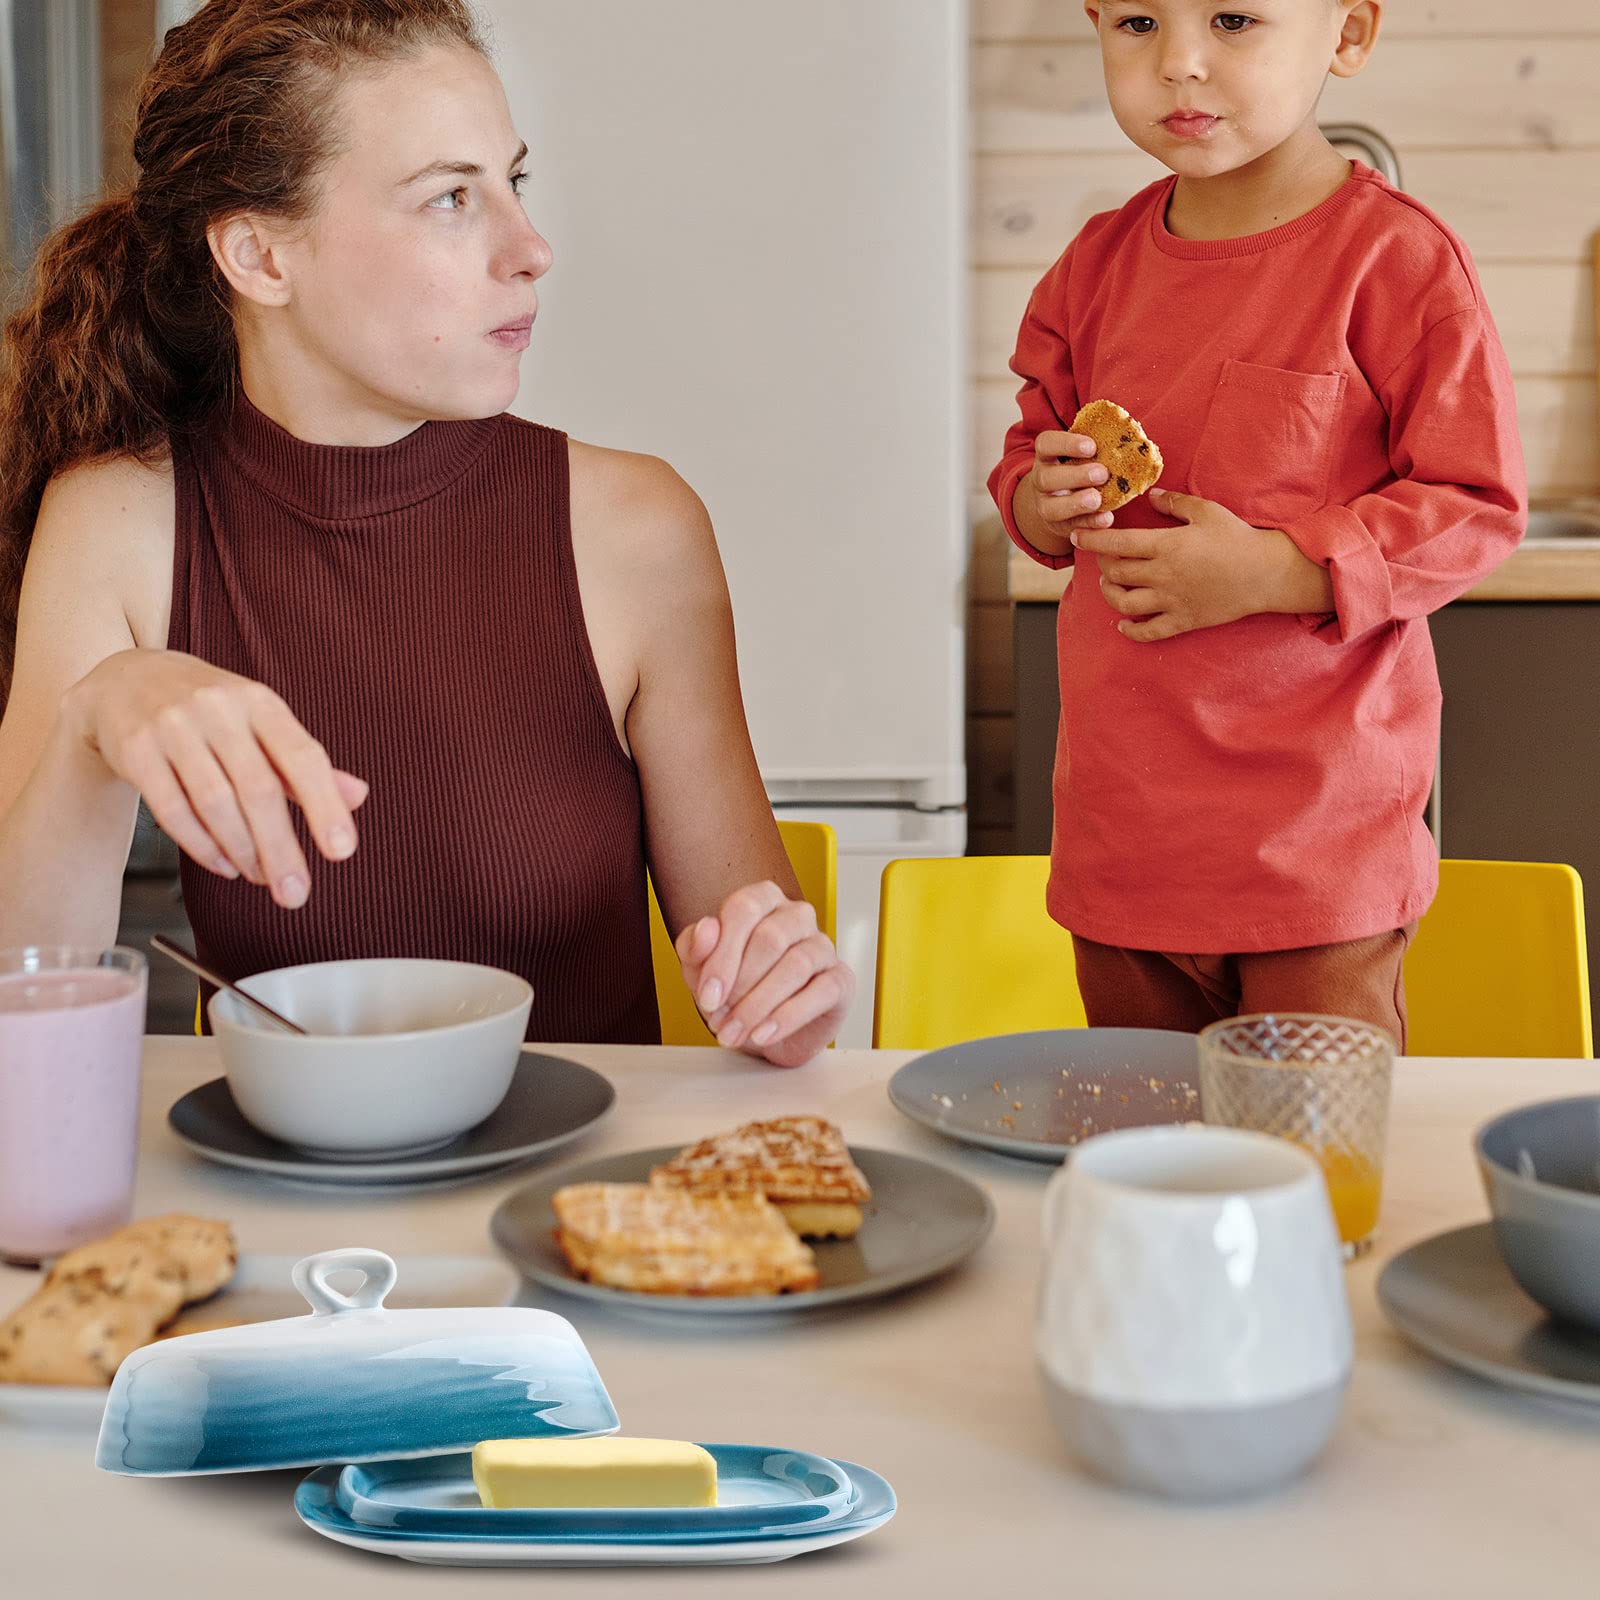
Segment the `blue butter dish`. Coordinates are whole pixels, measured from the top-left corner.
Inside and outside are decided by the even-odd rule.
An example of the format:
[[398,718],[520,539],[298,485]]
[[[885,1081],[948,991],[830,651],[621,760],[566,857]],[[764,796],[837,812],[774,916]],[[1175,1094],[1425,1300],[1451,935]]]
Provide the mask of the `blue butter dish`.
[[[112,1384],[98,1441],[97,1466],[114,1473],[141,1476],[207,1474],[394,1460],[466,1452],[484,1438],[586,1437],[618,1431],[619,1418],[584,1344],[568,1320],[547,1311],[517,1307],[386,1310],[382,1303],[397,1279],[394,1260],[375,1250],[352,1248],[320,1253],[296,1263],[291,1278],[312,1309],[307,1316],[178,1336],[134,1351],[121,1365]],[[344,1293],[329,1282],[331,1274],[362,1273],[360,1288]]]
[[339,1476],[335,1492],[337,1507],[355,1524],[398,1531],[538,1539],[605,1540],[718,1539],[734,1534],[762,1533],[828,1522],[849,1512],[857,1499],[855,1484],[837,1463],[805,1452],[744,1445],[706,1444],[717,1465],[717,1504],[711,1507],[494,1509],[481,1507],[473,1480],[470,1454],[347,1466]]
[[[486,1512],[495,1521],[482,1527],[451,1522],[449,1508],[417,1508],[429,1524],[403,1528],[356,1521],[342,1503],[339,1468],[320,1467],[301,1482],[294,1499],[299,1519],[323,1537],[380,1555],[435,1565],[549,1568],[588,1567],[648,1567],[771,1563],[849,1542],[878,1530],[895,1515],[896,1495],[882,1476],[843,1460],[829,1465],[853,1486],[850,1504],[821,1519],[777,1525],[767,1524],[683,1532],[647,1529],[636,1521],[644,1512],[618,1512],[619,1525],[611,1534],[581,1530],[571,1523],[538,1533],[515,1531],[504,1519],[523,1513]],[[719,1460],[719,1491],[736,1500],[746,1486],[739,1458],[746,1447],[706,1446]],[[454,1478],[458,1494],[464,1496],[470,1483],[470,1458],[458,1457],[423,1496],[435,1495]],[[720,1507],[678,1512],[681,1517],[705,1517]]]

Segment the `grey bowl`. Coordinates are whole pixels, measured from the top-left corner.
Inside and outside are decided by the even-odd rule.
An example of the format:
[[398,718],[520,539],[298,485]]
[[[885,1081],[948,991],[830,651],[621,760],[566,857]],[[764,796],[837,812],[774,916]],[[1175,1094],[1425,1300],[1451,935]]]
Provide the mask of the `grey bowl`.
[[1480,1173],[1493,1214],[1497,1245],[1508,1269],[1526,1292],[1556,1319],[1600,1332],[1600,1094],[1535,1104],[1504,1114],[1481,1128],[1475,1143]]

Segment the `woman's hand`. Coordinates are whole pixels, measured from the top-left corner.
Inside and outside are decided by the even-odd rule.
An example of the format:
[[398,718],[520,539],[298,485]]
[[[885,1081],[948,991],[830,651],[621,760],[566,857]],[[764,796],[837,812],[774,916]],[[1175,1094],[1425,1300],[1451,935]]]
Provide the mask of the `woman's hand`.
[[62,707],[73,731],[116,775],[142,794],[156,821],[182,850],[215,873],[268,886],[276,903],[289,910],[303,905],[310,891],[310,869],[290,822],[289,799],[300,805],[317,847],[328,860],[346,860],[358,846],[353,814],[369,793],[366,781],[333,767],[327,754],[276,694],[265,686],[177,651],[134,649],[110,655],[68,691]]
[[1076,549],[1098,557],[1102,595],[1119,616],[1118,631],[1135,642],[1154,642],[1268,612],[1319,614],[1334,610],[1331,575],[1308,557],[1281,530],[1256,528],[1216,502],[1157,489],[1149,491],[1152,507],[1182,524],[1176,528],[1087,530],[1072,534]]
[[745,1049],[779,1066],[796,1066],[812,1058],[831,1042],[847,1014],[855,992],[855,976],[817,925],[814,908],[805,900],[789,900],[775,883],[763,882],[740,888],[726,899],[718,916],[707,916],[685,927],[675,943],[687,984],[708,1024],[722,1046]]

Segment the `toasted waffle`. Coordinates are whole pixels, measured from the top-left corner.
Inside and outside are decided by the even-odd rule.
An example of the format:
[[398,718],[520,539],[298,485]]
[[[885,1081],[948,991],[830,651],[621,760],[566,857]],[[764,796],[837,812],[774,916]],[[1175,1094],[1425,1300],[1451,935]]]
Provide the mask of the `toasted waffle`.
[[762,1193],[777,1206],[797,1235],[852,1237],[862,1223],[861,1205],[871,1199],[871,1189],[853,1160],[838,1128],[815,1116],[794,1116],[752,1123],[702,1141],[652,1171],[651,1182],[656,1186],[679,1188],[699,1196]]
[[556,1239],[574,1273],[601,1285],[649,1294],[716,1296],[769,1295],[816,1288],[819,1277],[813,1252],[794,1235],[775,1208],[759,1193],[698,1197],[678,1189],[635,1183],[586,1183],[560,1188],[551,1200],[558,1224]]

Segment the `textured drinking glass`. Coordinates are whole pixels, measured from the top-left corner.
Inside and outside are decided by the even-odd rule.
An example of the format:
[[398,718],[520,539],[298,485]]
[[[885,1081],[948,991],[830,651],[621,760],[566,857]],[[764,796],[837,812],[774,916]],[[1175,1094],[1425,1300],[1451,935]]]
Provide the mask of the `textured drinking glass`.
[[32,1264],[98,1237],[126,1222],[131,1212],[138,1137],[139,1086],[147,978],[144,957],[128,948],[31,947],[0,950],[0,1260]]
[[1280,1013],[1242,1017],[1209,1025],[1199,1035],[1202,1117],[1207,1123],[1259,1131],[1289,1140],[1305,1148],[1321,1166],[1347,1260],[1366,1252],[1376,1235],[1391,1095],[1394,1041],[1383,1028],[1334,1016]]

